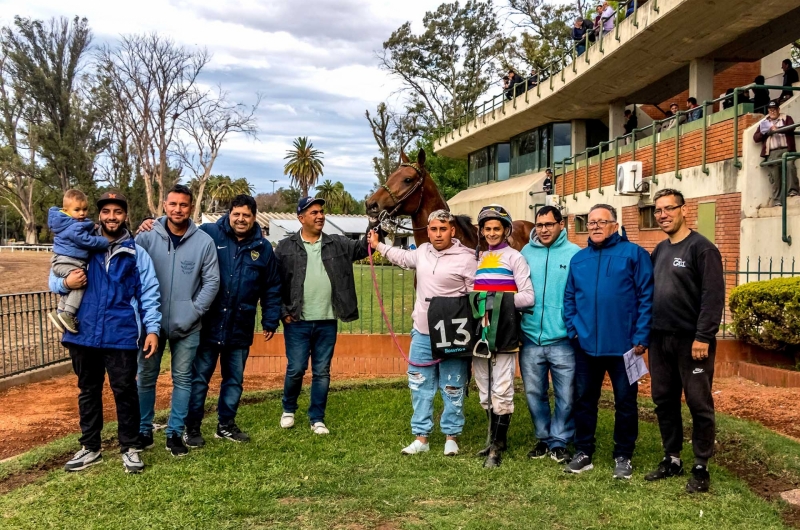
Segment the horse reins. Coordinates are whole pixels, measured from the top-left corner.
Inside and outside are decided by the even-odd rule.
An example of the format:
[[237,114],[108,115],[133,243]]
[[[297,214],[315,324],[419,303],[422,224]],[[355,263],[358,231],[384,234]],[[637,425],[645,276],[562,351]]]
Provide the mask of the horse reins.
[[[381,186],[389,195],[395,203],[394,208],[389,212],[383,211],[383,217],[394,218],[397,212],[408,198],[419,189],[420,190],[418,206],[411,215],[416,215],[421,208],[424,194],[421,189],[424,184],[425,178],[425,174],[418,164],[414,163],[401,163],[399,167],[408,167],[413,168],[419,178],[411,188],[402,197],[398,198],[392,190],[384,182]],[[410,230],[421,230],[427,227],[413,228]]]

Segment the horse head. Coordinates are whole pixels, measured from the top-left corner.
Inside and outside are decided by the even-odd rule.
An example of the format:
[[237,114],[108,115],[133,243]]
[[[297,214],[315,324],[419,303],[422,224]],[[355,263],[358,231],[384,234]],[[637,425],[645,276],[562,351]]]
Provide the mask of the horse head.
[[388,178],[385,184],[381,185],[374,194],[366,200],[366,212],[370,219],[370,225],[374,226],[387,217],[410,216],[418,212],[422,204],[425,181],[429,176],[425,167],[426,155],[424,149],[420,149],[416,163],[411,163],[405,153],[401,152],[401,162],[399,166]]

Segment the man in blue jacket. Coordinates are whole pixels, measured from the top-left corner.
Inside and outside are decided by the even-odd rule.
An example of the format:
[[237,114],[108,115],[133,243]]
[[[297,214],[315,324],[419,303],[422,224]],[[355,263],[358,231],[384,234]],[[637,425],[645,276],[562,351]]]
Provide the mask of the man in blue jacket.
[[250,438],[237,427],[235,419],[242,392],[243,374],[250,347],[253,342],[258,302],[261,306],[261,321],[264,339],[270,341],[279,324],[281,303],[280,289],[281,285],[276,258],[271,245],[263,236],[261,229],[256,223],[257,204],[250,195],[238,195],[232,200],[230,212],[216,222],[201,225],[200,229],[210,235],[216,244],[221,281],[219,293],[203,318],[200,346],[194,361],[192,389],[183,441],[190,447],[202,447],[205,443],[200,430],[209,383],[219,358],[222,376],[218,407],[218,422],[215,437],[238,442],[246,442]]
[[[572,415],[575,369],[575,355],[567,335],[562,313],[562,308],[570,260],[580,250],[578,246],[568,241],[561,210],[552,206],[544,206],[536,214],[535,231],[531,231],[530,242],[520,251],[530,267],[535,299],[532,313],[522,315],[523,345],[519,355],[520,369],[525,389],[528,406],[534,425],[538,443],[527,455],[531,458],[544,458],[549,454],[556,462],[561,463],[569,459],[567,444],[573,442],[574,422]],[[555,412],[552,416],[548,392],[548,374],[552,380],[555,400]]]
[[83,447],[65,465],[65,471],[79,471],[101,462],[101,433],[103,425],[102,393],[106,372],[115,399],[118,424],[118,436],[125,472],[138,473],[145,468],[138,454],[140,412],[136,381],[138,352],[143,338],[143,351],[150,357],[157,348],[161,317],[159,310],[159,286],[151,259],[145,251],[135,243],[125,226],[127,215],[127,202],[123,194],[107,192],[98,201],[100,227],[96,233],[109,241],[108,251],[90,254],[85,272],[78,268],[64,279],[50,273],[49,286],[53,292],[63,294],[72,289],[86,288],[77,316],[81,324],[78,333],[65,332],[62,342],[69,350],[73,368],[78,377],[80,426],[82,433],[79,441]]
[[564,296],[564,318],[568,335],[572,341],[576,356],[575,401],[574,405],[576,454],[566,468],[565,472],[578,473],[592,469],[599,401],[604,375],[608,372],[613,388],[615,404],[614,448],[613,455],[615,462],[614,478],[630,479],[632,475],[631,460],[638,435],[637,382],[629,383],[623,355],[631,350],[637,355],[644,354],[649,343],[653,300],[653,269],[648,253],[619,234],[616,210],[607,204],[597,204],[591,208],[588,218],[589,237],[588,246],[572,258]]

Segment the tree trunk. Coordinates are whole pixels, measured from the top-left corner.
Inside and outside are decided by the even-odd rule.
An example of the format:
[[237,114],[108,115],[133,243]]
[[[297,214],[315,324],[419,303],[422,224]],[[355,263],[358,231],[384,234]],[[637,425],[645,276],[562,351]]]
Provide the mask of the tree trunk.
[[142,169],[142,175],[145,186],[146,192],[146,196],[148,209],[151,215],[155,217],[159,216],[158,210],[154,204],[153,199],[153,176],[146,170]]
[[196,197],[194,199],[195,204],[194,207],[193,219],[196,224],[201,224],[202,208],[202,204],[204,193],[205,188],[208,180],[208,176],[204,175],[201,180],[199,186]]
[[37,237],[37,233],[36,228],[35,219],[31,218],[30,220],[25,221],[25,244],[38,244]]

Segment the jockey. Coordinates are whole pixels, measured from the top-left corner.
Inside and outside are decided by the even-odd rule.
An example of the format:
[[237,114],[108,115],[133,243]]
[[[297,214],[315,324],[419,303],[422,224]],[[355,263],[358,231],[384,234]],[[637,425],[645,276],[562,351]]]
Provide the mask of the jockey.
[[[521,253],[510,247],[507,240],[512,230],[512,219],[504,207],[497,205],[488,205],[481,209],[478,218],[480,237],[485,238],[489,249],[481,253],[474,284],[474,291],[513,293],[515,309],[533,307],[534,296],[529,267]],[[507,435],[514,406],[513,400],[517,345],[515,340],[513,347],[503,351],[493,352],[489,358],[473,357],[473,370],[479,393],[481,406],[486,410],[490,422],[487,448],[477,454],[487,457],[483,467],[496,467],[500,465],[503,451],[507,448]],[[495,306],[494,310],[499,311],[501,307]]]

